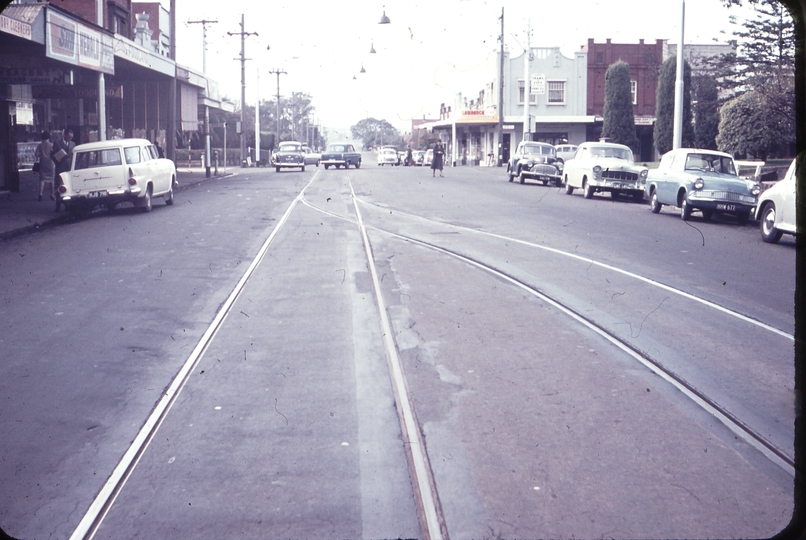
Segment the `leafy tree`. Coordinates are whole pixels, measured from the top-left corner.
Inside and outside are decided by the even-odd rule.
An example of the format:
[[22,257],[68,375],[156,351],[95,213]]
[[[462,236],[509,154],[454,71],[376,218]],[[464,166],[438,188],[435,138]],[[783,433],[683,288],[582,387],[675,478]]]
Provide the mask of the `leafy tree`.
[[[676,56],[671,56],[665,60],[661,66],[659,75],[656,102],[656,121],[654,129],[654,142],[657,150],[661,155],[673,149],[676,70]],[[684,61],[684,74],[682,142],[682,147],[691,147],[694,143],[694,132],[692,124],[691,99],[691,69],[687,61]]]
[[631,147],[635,152],[638,148],[638,140],[635,129],[629,66],[626,62],[621,60],[609,66],[606,75],[605,98],[603,118],[602,136],[610,139],[612,143],[622,144]]
[[719,149],[739,157],[743,157],[747,155],[765,160],[771,154],[781,153],[788,142],[782,131],[782,118],[768,114],[763,103],[764,95],[753,91],[749,91],[731,100],[722,107],[719,128],[719,133],[716,139]]
[[694,109],[695,122],[694,126],[695,140],[694,145],[698,148],[717,150],[716,138],[720,119],[719,112],[719,98],[716,80],[711,75],[702,75],[693,78],[693,92],[696,102]]
[[[740,24],[734,16],[731,21],[740,28],[732,33],[736,38],[737,49],[735,53],[721,56],[711,62],[718,75],[718,83],[725,101],[750,90],[754,93],[753,102],[763,109],[765,124],[779,126],[779,131],[767,131],[769,138],[762,146],[773,154],[785,154],[790,143],[794,142],[796,134],[795,65],[795,30],[792,18],[783,4],[776,0],[745,0],[755,11],[755,18],[742,19]],[[723,0],[725,6],[742,5],[742,0]]]
[[383,144],[388,144],[401,145],[403,139],[397,129],[386,120],[378,120],[374,118],[367,118],[350,127],[351,133],[354,139],[358,139],[362,141],[364,148],[371,146],[380,146]]

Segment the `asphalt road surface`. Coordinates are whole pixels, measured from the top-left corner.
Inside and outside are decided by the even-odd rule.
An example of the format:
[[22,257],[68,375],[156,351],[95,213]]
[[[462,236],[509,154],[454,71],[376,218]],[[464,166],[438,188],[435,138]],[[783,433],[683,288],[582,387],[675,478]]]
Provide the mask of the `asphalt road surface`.
[[368,153],[361,169],[247,170],[179,192],[173,208],[157,203],[149,215],[122,207],[0,244],[2,375],[0,389],[0,527],[15,538],[331,538],[768,537],[786,527],[793,513],[795,241],[786,235],[778,245],[762,244],[756,222],[741,227],[730,217],[683,222],[672,207],[654,216],[646,205],[598,194],[591,200],[542,185],[509,183],[502,168],[448,168],[443,179],[420,167],[378,168]]

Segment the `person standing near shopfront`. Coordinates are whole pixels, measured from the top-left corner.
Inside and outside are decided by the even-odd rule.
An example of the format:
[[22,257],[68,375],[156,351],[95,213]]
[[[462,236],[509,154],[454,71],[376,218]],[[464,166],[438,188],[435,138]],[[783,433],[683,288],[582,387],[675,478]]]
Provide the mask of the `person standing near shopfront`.
[[55,164],[51,157],[53,146],[51,142],[51,134],[48,130],[42,132],[41,137],[42,141],[37,147],[35,151],[35,158],[39,166],[39,173],[40,179],[38,201],[43,201],[43,191],[46,183],[49,183],[51,192],[50,198],[55,201],[55,193],[53,181],[55,172]]
[[442,146],[441,141],[437,141],[435,147],[433,151],[433,157],[431,166],[432,170],[432,176],[435,176],[436,169],[440,171],[440,177],[443,177],[444,155],[444,149]]
[[57,213],[61,207],[61,198],[57,189],[61,184],[60,173],[69,171],[71,167],[72,157],[73,151],[76,145],[73,141],[73,131],[69,129],[65,129],[62,138],[56,140],[53,144],[53,159],[55,163],[55,171],[54,184],[56,192],[56,209]]

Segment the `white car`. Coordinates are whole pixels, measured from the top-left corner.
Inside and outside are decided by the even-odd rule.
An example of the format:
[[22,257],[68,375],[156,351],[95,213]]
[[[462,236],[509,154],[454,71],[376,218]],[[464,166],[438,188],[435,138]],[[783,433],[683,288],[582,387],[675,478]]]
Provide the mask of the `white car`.
[[151,211],[153,197],[163,197],[167,206],[174,203],[174,190],[177,186],[175,165],[172,161],[160,157],[156,146],[146,139],[117,139],[79,145],[75,147],[70,171],[60,174],[61,184],[58,188],[59,197],[68,211],[75,213],[87,212],[100,203],[111,209],[121,202],[131,202],[145,213]]
[[574,158],[577,149],[577,145],[565,144],[555,145],[556,151],[556,155],[564,161],[568,161]]
[[396,150],[389,148],[382,148],[378,154],[378,166],[389,165],[398,165],[398,155]]
[[630,148],[620,144],[601,142],[587,142],[580,145],[575,153],[575,157],[564,164],[563,173],[566,194],[571,194],[577,188],[583,189],[585,199],[591,199],[596,192],[609,192],[614,199],[622,193],[631,195],[635,201],[639,202],[643,200],[645,185],[648,173],[647,167],[636,165]]
[[796,235],[796,160],[793,160],[783,179],[777,182],[773,186],[761,193],[756,208],[755,218],[761,221],[761,235],[764,242],[775,243],[779,241],[783,233]]

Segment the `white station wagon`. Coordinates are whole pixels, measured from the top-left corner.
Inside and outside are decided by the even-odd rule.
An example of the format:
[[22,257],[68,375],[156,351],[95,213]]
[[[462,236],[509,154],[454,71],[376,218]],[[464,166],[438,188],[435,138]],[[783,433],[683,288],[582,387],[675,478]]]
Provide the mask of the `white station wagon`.
[[70,171],[60,174],[61,184],[58,188],[58,193],[67,210],[76,213],[87,212],[97,205],[104,205],[111,209],[119,203],[129,201],[144,212],[151,211],[153,197],[163,197],[167,205],[172,205],[174,200],[173,191],[177,185],[175,165],[171,160],[160,158],[156,146],[146,139],[118,139],[79,145],[75,147]]

